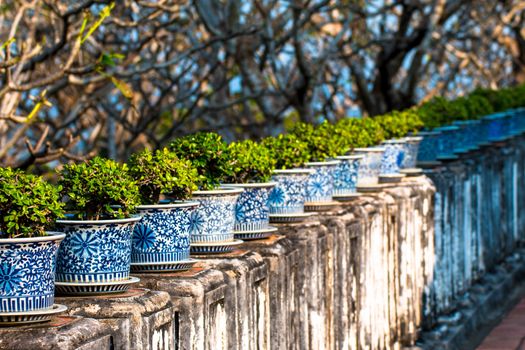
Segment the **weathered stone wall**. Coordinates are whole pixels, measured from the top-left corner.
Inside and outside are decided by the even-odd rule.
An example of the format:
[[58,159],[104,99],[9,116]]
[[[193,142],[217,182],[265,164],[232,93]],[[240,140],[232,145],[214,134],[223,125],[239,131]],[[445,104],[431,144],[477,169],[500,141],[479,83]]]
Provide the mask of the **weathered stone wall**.
[[401,184],[365,194],[328,212],[319,214],[305,223],[279,226],[279,234],[265,240],[246,243],[234,253],[204,259],[187,273],[142,274],[140,285],[123,295],[85,298],[60,298],[57,302],[69,305],[68,315],[59,317],[46,325],[0,329],[0,349],[356,349],[393,349],[415,345],[421,335],[444,334],[443,325],[456,322],[467,299],[483,281],[518,252],[525,225],[525,153],[522,138],[465,155],[462,159],[425,170],[427,176],[406,178]]

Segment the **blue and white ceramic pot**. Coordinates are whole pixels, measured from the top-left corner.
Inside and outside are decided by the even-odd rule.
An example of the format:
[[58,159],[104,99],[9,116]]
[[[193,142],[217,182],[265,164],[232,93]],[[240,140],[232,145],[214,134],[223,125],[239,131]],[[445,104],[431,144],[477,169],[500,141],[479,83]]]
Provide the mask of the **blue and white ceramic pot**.
[[347,195],[351,194],[356,193],[356,188],[357,184],[358,174],[360,163],[363,158],[363,155],[348,155],[346,156],[339,156],[335,158],[340,161],[340,162],[336,168],[333,181],[334,186],[333,195]]
[[276,184],[276,182],[267,182],[265,183],[228,184],[226,186],[230,187],[242,188],[243,192],[239,195],[235,209],[235,220],[234,231],[239,232],[249,232],[268,229],[269,227],[269,213],[268,200],[270,192]]
[[382,143],[382,146],[385,150],[381,162],[381,167],[380,174],[385,175],[399,174],[399,170],[400,170],[404,160],[405,154],[405,149],[406,141],[403,139],[393,139],[391,140],[387,140]]
[[380,173],[381,167],[381,162],[385,149],[381,147],[370,147],[366,148],[356,148],[353,150],[353,154],[358,155],[362,155],[363,157],[360,164],[358,174],[358,185],[361,184],[365,185],[374,184],[378,184],[378,177]]
[[57,232],[50,232],[46,236],[29,238],[0,239],[0,313],[23,312],[50,309],[54,304],[56,257],[59,246],[65,235]]
[[240,194],[243,192],[243,188],[223,187],[215,190],[199,191],[194,191],[192,200],[199,202],[197,209],[190,214],[190,243],[212,243],[234,241],[235,209],[236,203]]
[[457,157],[454,153],[454,151],[458,142],[459,130],[461,129],[457,126],[453,125],[449,125],[433,129],[436,131],[440,132],[438,139],[438,149],[437,160],[456,159]]
[[486,134],[489,142],[496,142],[501,141],[505,139],[505,129],[504,125],[506,117],[505,113],[494,113],[483,118],[483,121],[486,128]]
[[58,251],[56,281],[61,282],[101,283],[114,282],[128,279],[130,270],[132,240],[134,227],[137,222],[141,220],[140,216],[125,219],[103,220],[57,220],[57,228],[67,234]]
[[268,202],[270,214],[297,214],[304,213],[304,207],[307,181],[309,176],[313,171],[309,169],[288,169],[284,170],[275,170],[272,176],[272,180],[276,182],[275,187],[270,191]]
[[404,138],[405,142],[405,148],[404,157],[401,166],[402,169],[411,169],[416,167],[420,144],[423,138],[419,136],[409,136]]
[[437,158],[439,151],[439,137],[441,133],[437,131],[424,131],[417,134],[422,137],[417,156],[417,163],[422,163],[420,164],[435,162]]
[[178,202],[174,203],[153,205],[142,205],[137,207],[138,214],[142,216],[141,220],[135,225],[133,234],[131,262],[136,265],[143,263],[171,263],[189,259],[190,255],[190,214],[200,205],[196,202]]
[[334,176],[340,161],[338,160],[330,160],[332,161],[314,162],[309,162],[305,164],[306,167],[314,171],[309,175],[306,188],[305,199],[306,203],[327,203],[332,201],[333,191],[334,188],[333,183]]
[[459,127],[457,138],[458,142],[456,143],[455,152],[458,153],[463,153],[471,151],[477,148],[479,142],[477,138],[479,136],[479,132],[478,132],[481,121],[477,120],[459,120],[453,122],[453,126],[454,125]]

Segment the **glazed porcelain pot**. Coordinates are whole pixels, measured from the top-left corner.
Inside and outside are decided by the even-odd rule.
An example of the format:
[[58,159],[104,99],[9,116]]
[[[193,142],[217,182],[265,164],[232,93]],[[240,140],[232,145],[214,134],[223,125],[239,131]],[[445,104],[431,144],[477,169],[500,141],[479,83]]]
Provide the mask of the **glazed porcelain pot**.
[[264,230],[269,228],[269,213],[268,200],[270,192],[277,183],[275,182],[268,182],[264,183],[230,184],[224,186],[240,188],[244,191],[240,194],[235,207],[235,221],[234,230],[237,232],[248,232],[260,230]]
[[353,154],[358,155],[362,155],[363,157],[360,164],[358,174],[358,183],[369,184],[373,184],[378,182],[378,177],[380,173],[381,167],[381,162],[385,149],[381,147],[369,147],[367,148],[357,148],[353,150]]
[[23,312],[48,309],[54,305],[55,286],[56,254],[61,242],[65,237],[65,233],[49,232],[46,236],[27,238],[0,239],[0,313]]
[[307,182],[305,196],[305,201],[308,203],[327,203],[332,201],[333,191],[333,179],[338,166],[340,162],[339,160],[330,160],[332,161],[314,162],[309,162],[304,165],[309,169],[314,170],[309,176]]
[[400,170],[404,160],[405,154],[406,141],[403,139],[393,139],[384,141],[381,146],[385,149],[382,157],[381,162],[380,174],[385,175],[399,174],[399,170]]
[[417,133],[422,139],[420,143],[417,156],[417,163],[425,163],[432,162],[436,161],[439,151],[439,137],[441,133],[437,131],[425,131]]
[[459,121],[454,121],[452,124],[459,127],[457,138],[458,142],[456,144],[455,151],[461,153],[471,151],[477,148],[479,144],[483,141],[482,134],[480,129],[481,121],[477,120],[463,120]]
[[276,182],[275,187],[270,191],[268,202],[270,214],[295,214],[304,213],[304,207],[306,191],[306,187],[309,175],[314,171],[310,169],[287,169],[285,170],[275,170],[272,176],[272,180]]
[[226,186],[213,190],[208,190],[194,191],[192,199],[200,204],[190,215],[190,243],[208,243],[225,242],[234,240],[235,211],[236,203],[240,194],[244,191],[242,188],[227,187]]
[[132,241],[134,225],[142,219],[139,215],[132,218],[108,220],[57,220],[57,228],[66,235],[58,251],[56,278],[57,282],[102,283],[113,282],[128,279],[130,270]]
[[487,136],[488,142],[497,142],[502,141],[506,138],[505,131],[505,120],[507,117],[505,113],[494,113],[483,118],[484,123],[487,131]]
[[404,138],[405,142],[405,152],[403,160],[401,166],[402,169],[406,169],[415,168],[416,166],[419,150],[420,144],[423,139],[421,136],[408,136]]
[[460,127],[453,125],[449,125],[433,129],[441,133],[438,138],[438,149],[437,160],[453,159],[458,157],[454,154],[454,151],[458,142],[458,138]]
[[357,184],[358,174],[360,163],[364,156],[362,155],[349,155],[345,156],[339,156],[335,158],[340,161],[334,173],[333,183],[334,187],[333,194],[341,196],[348,195],[356,193],[356,188]]
[[190,255],[190,218],[191,214],[198,206],[199,202],[172,202],[172,203],[153,205],[142,205],[137,207],[138,214],[142,216],[141,220],[135,225],[133,235],[131,261],[133,265],[147,264],[156,263],[160,265],[167,263],[172,263],[189,259]]

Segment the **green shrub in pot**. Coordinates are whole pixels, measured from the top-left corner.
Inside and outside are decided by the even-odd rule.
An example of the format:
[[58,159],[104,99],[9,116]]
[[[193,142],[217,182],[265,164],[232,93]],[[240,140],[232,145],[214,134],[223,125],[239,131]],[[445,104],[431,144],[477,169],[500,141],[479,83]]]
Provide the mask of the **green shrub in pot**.
[[302,167],[310,158],[308,144],[293,134],[281,134],[277,136],[265,138],[261,141],[262,145],[268,149],[271,157],[275,162],[275,169],[290,169]]
[[209,132],[201,132],[177,138],[170,143],[169,148],[180,158],[186,159],[190,160],[193,166],[197,171],[199,176],[197,183],[200,190],[211,190],[217,188],[227,177],[232,175],[233,169],[233,160],[231,159],[227,144],[223,141],[221,136],[215,133]]
[[225,182],[230,183],[243,183],[266,182],[270,180],[272,173],[275,168],[276,161],[271,157],[271,153],[269,149],[263,145],[250,140],[245,140],[243,141],[233,142],[228,147],[228,151],[232,160],[232,170],[231,174],[225,178]]
[[274,230],[269,227],[269,221],[268,196],[275,183],[270,181],[276,162],[271,156],[269,149],[263,145],[250,140],[246,140],[231,143],[228,147],[231,157],[234,161],[232,175],[226,178],[226,182],[231,186],[244,189],[237,201],[235,209],[235,229],[237,237],[243,239],[251,239],[253,234],[258,238],[263,238],[268,236]]
[[131,242],[134,225],[141,217],[132,215],[140,201],[139,187],[132,177],[126,164],[121,164],[109,159],[96,157],[88,161],[65,165],[59,173],[60,177],[59,181],[71,218],[56,221],[60,228],[67,234],[59,250],[57,262],[57,290],[62,293],[73,294],[82,294],[88,292],[111,292],[116,290],[124,290],[135,280],[129,277],[131,252]]
[[374,139],[363,127],[364,123],[362,119],[354,118],[345,118],[340,120],[336,124],[336,128],[342,132],[346,138],[346,143],[345,147],[350,151],[355,148],[359,148],[368,147],[374,145]]
[[[132,244],[131,269],[135,272],[164,271],[175,271],[184,270],[191,267],[189,234],[190,216],[197,206],[197,202],[186,201],[197,188],[196,182],[198,178],[197,170],[192,166],[191,161],[180,158],[174,153],[164,148],[153,152],[147,149],[141,152],[133,154],[128,161],[131,175],[138,184],[142,205],[137,206],[137,211],[142,217],[140,222],[135,225]],[[165,203],[158,203],[162,195],[171,200]]]
[[63,217],[63,209],[64,205],[60,200],[59,192],[60,188],[52,185],[44,181],[41,177],[33,175],[27,174],[19,170],[14,170],[10,168],[0,168],[0,212],[1,216],[0,227],[0,238],[26,238],[42,236],[46,236],[46,230],[53,226],[57,218]]
[[136,182],[139,188],[141,203],[151,205],[158,203],[162,194],[178,200],[185,200],[190,198],[192,194],[197,188],[198,172],[192,165],[191,161],[186,159],[180,159],[177,155],[166,148],[153,152],[147,149],[141,152],[133,154],[128,162],[131,176]]
[[[10,312],[19,314],[7,317],[12,321],[22,321],[41,320],[51,316],[56,311],[65,311],[65,306],[53,306],[54,300],[54,278],[56,263],[56,253],[60,243],[66,237],[62,233],[46,231],[54,226],[55,220],[63,216],[63,205],[60,201],[59,188],[47,183],[40,177],[9,168],[0,168],[0,312],[7,316]],[[42,310],[47,316],[37,314]],[[30,312],[27,316],[19,313]]]
[[190,160],[194,168],[196,168],[199,176],[197,182],[199,190],[194,192],[193,197],[200,204],[192,214],[190,226],[190,238],[193,250],[197,253],[223,252],[227,249],[233,249],[233,245],[227,243],[235,244],[233,231],[235,222],[235,204],[242,189],[219,187],[233,172],[234,161],[228,151],[228,146],[218,134],[210,132],[200,132],[175,139],[170,143],[169,147],[178,157]]
[[340,154],[341,151],[344,144],[340,139],[338,134],[334,132],[335,128],[333,125],[326,121],[315,127],[312,125],[307,123],[301,122],[295,124],[289,132],[293,134],[308,145],[309,161],[324,161],[327,159],[332,158]]

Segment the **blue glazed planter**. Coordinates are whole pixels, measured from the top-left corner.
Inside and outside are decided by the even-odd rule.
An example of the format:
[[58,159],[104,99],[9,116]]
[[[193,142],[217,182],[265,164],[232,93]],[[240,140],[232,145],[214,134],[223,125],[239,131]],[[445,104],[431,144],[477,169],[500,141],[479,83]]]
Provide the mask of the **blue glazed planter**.
[[367,148],[357,148],[353,150],[353,154],[358,155],[362,155],[363,157],[360,164],[358,174],[358,184],[373,184],[378,182],[378,177],[380,173],[381,167],[381,162],[385,149],[381,147],[371,147]]
[[190,242],[189,238],[190,220],[190,215],[199,204],[196,202],[180,202],[176,203],[153,205],[143,205],[137,207],[138,214],[142,216],[141,220],[135,225],[133,233],[131,262],[134,264],[149,263],[168,263],[186,260],[190,258]]
[[10,239],[0,239],[0,312],[22,312],[39,310],[51,308],[54,304],[56,253],[65,235],[60,233],[48,233],[48,235],[41,237]]
[[388,140],[383,142],[382,146],[385,150],[382,157],[381,162],[380,174],[389,175],[394,174],[398,174],[400,170],[404,160],[405,154],[406,141],[403,139],[398,139],[394,140]]
[[405,142],[404,157],[401,166],[402,169],[406,169],[415,168],[416,166],[419,150],[420,144],[423,138],[418,136],[410,136],[404,138]]
[[132,240],[134,226],[142,218],[138,216],[126,219],[104,220],[57,220],[57,228],[67,234],[58,251],[56,279],[57,282],[89,282],[100,283],[120,281],[129,278]]
[[333,179],[338,166],[340,162],[339,160],[331,160],[333,161],[315,162],[309,162],[304,165],[309,169],[314,170],[308,177],[305,195],[305,201],[308,203],[326,203],[332,201],[333,191]]
[[360,163],[363,158],[363,155],[351,155],[347,156],[339,156],[335,158],[340,161],[334,172],[333,183],[334,187],[333,194],[342,196],[351,194],[356,193],[356,188],[357,184],[358,174]]
[[234,239],[235,209],[236,203],[239,196],[244,190],[237,188],[222,187],[216,190],[202,191],[194,191],[192,199],[200,203],[197,209],[190,214],[190,243],[211,243],[233,241]]
[[477,120],[463,120],[459,121],[454,121],[453,125],[457,126],[461,129],[458,132],[458,141],[456,145],[455,152],[465,152],[470,151],[476,149],[481,141],[482,140],[477,138],[480,137],[480,129],[481,121]]
[[264,230],[269,228],[269,212],[268,201],[269,195],[276,182],[268,182],[266,183],[230,184],[225,185],[237,188],[242,188],[243,192],[240,194],[235,207],[235,221],[234,230],[237,232],[248,232],[260,230]]
[[482,119],[486,122],[487,137],[489,142],[496,142],[501,141],[505,139],[505,129],[504,125],[506,116],[504,113],[497,113],[486,116]]
[[417,133],[423,138],[419,146],[417,158],[417,163],[422,163],[435,162],[437,158],[439,151],[439,137],[441,133],[437,131],[426,131]]
[[272,180],[276,182],[275,187],[270,191],[268,202],[270,214],[297,214],[304,213],[304,207],[306,190],[306,186],[309,174],[313,171],[309,169],[290,169],[288,170],[275,170],[272,176]]
[[458,157],[454,154],[458,141],[458,132],[460,128],[457,126],[450,125],[434,129],[435,131],[439,131],[440,133],[438,140],[438,150],[437,159],[439,160],[454,159]]

